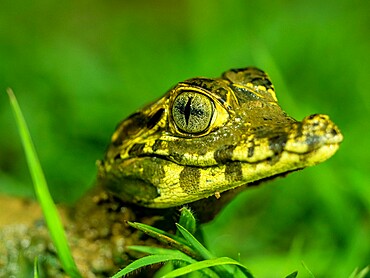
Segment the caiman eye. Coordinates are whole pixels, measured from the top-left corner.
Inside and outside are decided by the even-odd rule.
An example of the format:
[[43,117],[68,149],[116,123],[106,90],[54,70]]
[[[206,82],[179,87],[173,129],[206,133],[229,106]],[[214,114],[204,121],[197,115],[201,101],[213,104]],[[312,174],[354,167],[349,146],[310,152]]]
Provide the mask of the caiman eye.
[[175,99],[173,103],[172,110],[172,115],[174,122],[179,130],[188,133],[196,134],[205,131],[210,125],[213,116],[214,110],[214,105],[210,98],[200,93],[195,92],[185,91],[178,95]]

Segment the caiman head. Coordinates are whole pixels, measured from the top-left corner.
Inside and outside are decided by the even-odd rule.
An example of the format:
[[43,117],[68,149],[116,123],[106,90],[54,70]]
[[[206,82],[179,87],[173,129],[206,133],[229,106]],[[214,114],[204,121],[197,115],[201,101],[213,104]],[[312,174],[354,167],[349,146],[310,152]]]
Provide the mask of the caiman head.
[[273,85],[265,72],[255,68],[231,69],[218,78],[193,78],[179,83],[157,101],[141,109],[119,124],[113,135],[104,160],[99,162],[98,183],[123,201],[151,208],[167,208],[202,200],[211,196],[223,197],[225,191],[258,183],[297,170],[323,162],[336,152],[342,140],[342,135],[337,127],[326,115],[316,114],[306,117],[300,122],[287,115],[278,104]]

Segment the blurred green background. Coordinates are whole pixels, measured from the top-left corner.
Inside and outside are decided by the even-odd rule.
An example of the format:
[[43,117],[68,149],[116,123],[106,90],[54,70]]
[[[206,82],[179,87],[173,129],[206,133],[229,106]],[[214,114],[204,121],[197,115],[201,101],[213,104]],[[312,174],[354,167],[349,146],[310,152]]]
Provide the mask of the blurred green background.
[[101,158],[117,123],[140,107],[165,93],[176,82],[195,76],[217,77],[227,69],[254,65],[268,72],[273,80],[281,106],[292,116],[298,119],[313,113],[327,113],[341,129],[345,139],[338,153],[331,159],[323,164],[244,192],[222,212],[216,220],[204,226],[208,246],[220,256],[239,258],[258,277],[282,277],[298,269],[300,277],[310,277],[302,262],[318,277],[348,277],[356,267],[362,268],[370,263],[370,165],[369,161],[370,77],[370,1],[364,1],[244,1],[240,0],[218,1],[96,1],[25,1],[1,1],[0,18],[0,124],[0,192],[17,196],[33,196],[31,182],[13,117],[5,91],[8,86],[15,91],[28,123],[55,201],[73,203],[93,184],[96,172],[95,161]]

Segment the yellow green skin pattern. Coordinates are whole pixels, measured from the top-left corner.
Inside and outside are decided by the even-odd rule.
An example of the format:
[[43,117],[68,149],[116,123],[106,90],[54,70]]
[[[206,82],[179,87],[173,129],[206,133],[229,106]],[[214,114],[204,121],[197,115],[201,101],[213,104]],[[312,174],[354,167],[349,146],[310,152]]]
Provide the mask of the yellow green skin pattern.
[[135,113],[120,123],[112,137],[112,141],[103,160],[98,163],[98,184],[123,201],[151,208],[167,208],[197,201],[213,195],[218,198],[226,191],[320,163],[331,157],[336,152],[343,137],[336,125],[325,115],[317,114],[306,117],[300,122],[287,115],[278,104],[273,85],[266,73],[256,68],[250,68],[228,70],[219,78],[194,78],[179,83],[158,100]]
[[[65,216],[64,224],[74,259],[83,277],[107,277],[112,275],[139,255],[125,247],[135,245],[157,246],[158,242],[130,227],[126,221],[145,223],[169,231],[174,231],[173,220],[178,213],[177,206],[187,203],[194,209],[198,222],[203,223],[211,220],[225,204],[244,188],[326,160],[335,153],[343,137],[337,127],[324,115],[311,115],[299,122],[288,116],[278,105],[273,86],[265,73],[253,67],[225,72],[220,79],[196,78],[179,83],[159,100],[138,111],[119,125],[113,136],[104,159],[98,163],[98,186],[79,200],[74,208],[59,208]],[[39,222],[40,214],[33,214],[34,209],[23,202],[19,212],[22,216],[27,215],[28,222],[0,227],[0,277],[28,277],[33,268],[34,258],[41,256],[40,263],[46,277],[65,277],[57,258],[46,227]],[[153,273],[147,274],[139,272],[136,277],[153,277]],[[19,218],[15,213],[13,217],[17,223]],[[0,199],[0,204],[4,204],[4,199]],[[146,270],[154,272],[153,267]]]

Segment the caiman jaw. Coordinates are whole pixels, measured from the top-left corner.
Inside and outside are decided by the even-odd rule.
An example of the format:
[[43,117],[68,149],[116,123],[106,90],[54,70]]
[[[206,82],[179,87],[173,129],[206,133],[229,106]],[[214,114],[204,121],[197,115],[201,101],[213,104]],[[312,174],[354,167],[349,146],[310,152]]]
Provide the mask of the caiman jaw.
[[[187,166],[154,155],[124,160],[120,165],[123,169],[140,172],[136,177],[137,188],[141,187],[146,188],[145,197],[138,195],[132,197],[129,201],[134,201],[144,206],[156,208],[164,208],[176,206],[206,198],[221,193],[235,188],[289,173],[306,167],[315,165],[331,157],[338,149],[343,137],[336,125],[325,115],[316,115],[307,116],[302,122],[292,122],[283,128],[268,132],[271,136],[261,138],[251,137],[245,142],[236,142],[232,145],[224,145],[215,151],[211,160],[216,161],[215,165],[198,167],[193,165]],[[115,186],[115,178],[111,178],[110,189],[122,196],[122,180]],[[111,171],[106,167],[107,172]]]
[[289,127],[282,128],[281,131],[271,131],[272,137],[259,138],[254,138],[253,144],[255,148],[251,148],[249,141],[249,146],[244,144],[239,144],[233,151],[231,161],[236,161],[252,163],[260,163],[264,161],[274,164],[281,159],[285,159],[287,164],[289,160],[292,162],[298,159],[301,163],[304,162],[301,168],[317,164],[329,158],[335,153],[343,139],[343,137],[337,126],[331,121],[327,115],[315,114],[304,118],[301,122],[291,123]]

